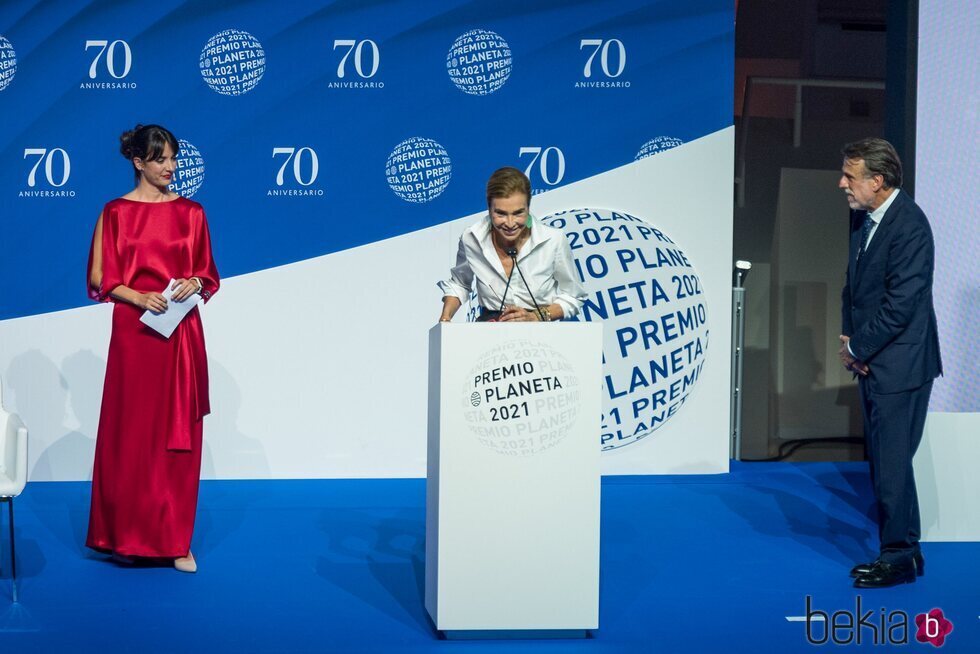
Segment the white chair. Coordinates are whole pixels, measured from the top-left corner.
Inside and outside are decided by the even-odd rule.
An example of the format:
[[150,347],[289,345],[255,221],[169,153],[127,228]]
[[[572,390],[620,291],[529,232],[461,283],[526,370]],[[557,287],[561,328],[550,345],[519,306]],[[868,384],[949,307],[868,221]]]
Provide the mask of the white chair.
[[21,494],[27,483],[27,441],[28,431],[19,417],[4,410],[2,399],[2,381],[0,381],[0,503],[8,503],[10,555],[12,578],[12,602],[17,602],[16,570],[13,499]]

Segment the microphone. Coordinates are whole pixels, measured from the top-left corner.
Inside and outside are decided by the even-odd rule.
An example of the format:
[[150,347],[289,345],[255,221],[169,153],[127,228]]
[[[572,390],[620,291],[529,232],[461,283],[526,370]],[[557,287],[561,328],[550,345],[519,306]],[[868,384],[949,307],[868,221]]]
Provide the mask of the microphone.
[[513,259],[513,265],[511,275],[513,274],[513,270],[516,268],[531,298],[540,319],[542,313],[540,307],[537,302],[535,297],[528,284],[517,262],[517,249],[512,247],[507,250],[507,254]]
[[[507,290],[508,290],[510,285],[514,270],[514,266],[513,266],[508,276],[507,281],[503,295],[501,299],[500,305],[498,309],[498,313],[502,313],[504,308]],[[514,260],[516,265],[516,255],[517,251],[513,248],[509,248],[507,251],[508,256],[511,256]]]

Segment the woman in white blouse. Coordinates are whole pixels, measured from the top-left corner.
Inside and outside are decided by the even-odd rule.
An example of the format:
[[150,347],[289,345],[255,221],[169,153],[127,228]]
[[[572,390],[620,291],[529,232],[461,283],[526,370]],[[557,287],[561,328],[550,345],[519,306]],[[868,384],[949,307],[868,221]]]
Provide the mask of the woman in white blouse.
[[[575,317],[585,298],[585,291],[578,279],[569,245],[562,232],[534,220],[529,211],[531,190],[528,178],[517,168],[505,167],[493,172],[487,184],[487,199],[489,215],[465,230],[460,239],[456,262],[449,279],[438,283],[444,295],[440,321],[449,321],[468,298],[474,283],[482,310],[479,320],[520,321],[549,321]],[[515,259],[519,269],[514,270]]]

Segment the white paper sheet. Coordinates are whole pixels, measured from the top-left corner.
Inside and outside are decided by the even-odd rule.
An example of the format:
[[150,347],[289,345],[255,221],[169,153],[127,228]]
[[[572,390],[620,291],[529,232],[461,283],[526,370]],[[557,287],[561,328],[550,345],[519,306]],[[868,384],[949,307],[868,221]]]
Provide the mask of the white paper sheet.
[[159,314],[146,310],[139,320],[167,338],[169,338],[181,321],[202,298],[199,293],[194,293],[181,301],[173,301],[171,298],[176,280],[172,278],[161,293],[167,300],[167,310]]

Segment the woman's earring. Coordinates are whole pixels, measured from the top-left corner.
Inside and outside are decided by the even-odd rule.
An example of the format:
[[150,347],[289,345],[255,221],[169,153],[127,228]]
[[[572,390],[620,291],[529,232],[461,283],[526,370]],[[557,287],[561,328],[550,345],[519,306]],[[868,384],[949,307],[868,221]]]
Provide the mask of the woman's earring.
[[529,212],[526,221],[526,227],[530,228],[534,219],[534,215]]

